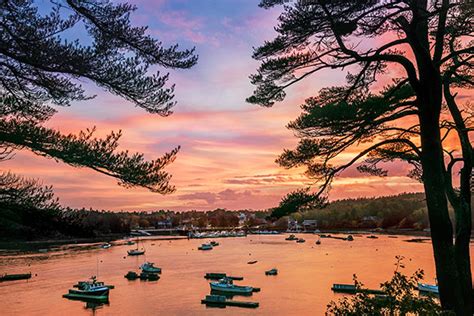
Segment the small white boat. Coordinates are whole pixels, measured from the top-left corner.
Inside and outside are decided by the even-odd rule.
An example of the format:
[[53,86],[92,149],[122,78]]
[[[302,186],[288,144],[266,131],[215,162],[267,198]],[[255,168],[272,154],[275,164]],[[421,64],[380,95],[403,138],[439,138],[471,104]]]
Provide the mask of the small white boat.
[[210,284],[211,290],[222,292],[240,294],[250,294],[253,292],[253,288],[249,286],[242,286],[234,285],[232,279],[227,278],[223,278],[217,282],[211,282]]
[[439,290],[437,285],[433,285],[422,283],[418,283],[418,290],[421,292],[437,294],[439,294]]
[[133,256],[144,255],[145,254],[145,250],[143,249],[139,249],[139,238],[137,237],[136,247],[135,249],[131,249],[127,251],[127,252],[129,256]]
[[154,263],[150,262],[145,262],[139,267],[143,272],[150,273],[161,273],[161,268],[156,267],[155,268]]
[[109,243],[104,243],[106,244],[102,244],[101,247],[101,248],[106,249],[110,248],[111,247],[113,246]]
[[203,244],[197,248],[199,249],[197,250],[212,250],[213,248],[214,247],[210,244]]

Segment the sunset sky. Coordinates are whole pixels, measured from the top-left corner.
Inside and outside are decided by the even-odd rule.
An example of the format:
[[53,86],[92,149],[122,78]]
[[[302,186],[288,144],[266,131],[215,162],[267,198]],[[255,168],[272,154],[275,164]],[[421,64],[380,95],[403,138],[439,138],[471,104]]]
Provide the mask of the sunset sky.
[[[115,210],[152,210],[161,209],[184,210],[206,210],[221,207],[231,209],[262,209],[275,206],[283,195],[310,183],[301,174],[301,170],[285,170],[273,162],[284,148],[292,148],[298,141],[285,126],[291,120],[297,117],[300,103],[323,87],[343,83],[346,73],[330,71],[319,73],[289,90],[287,99],[271,108],[263,108],[244,102],[254,89],[247,77],[258,68],[258,62],[251,59],[252,49],[275,35],[273,30],[279,11],[260,9],[255,0],[245,0],[229,2],[220,0],[180,1],[156,1],[134,0],[138,8],[132,18],[136,25],[148,25],[150,34],[168,46],[178,42],[182,48],[196,47],[199,60],[197,65],[189,70],[171,71],[169,83],[176,83],[176,105],[173,115],[165,118],[147,113],[127,102],[85,82],[88,93],[98,95],[95,99],[74,104],[67,108],[60,108],[58,114],[46,125],[66,133],[76,133],[82,129],[97,126],[98,135],[104,135],[113,130],[122,129],[121,149],[144,152],[147,158],[153,159],[179,145],[182,147],[175,162],[166,170],[173,174],[172,183],[178,188],[174,194],[163,196],[138,188],[126,189],[118,185],[116,180],[85,168],[75,168],[33,154],[27,151],[17,152],[15,158],[5,163],[3,167],[19,174],[40,179],[47,185],[52,185],[61,203],[65,206]],[[354,170],[348,170],[334,182],[330,199],[368,196],[389,195],[423,190],[420,184],[406,177],[408,167],[398,164],[390,168],[389,177],[383,178],[362,176]]]

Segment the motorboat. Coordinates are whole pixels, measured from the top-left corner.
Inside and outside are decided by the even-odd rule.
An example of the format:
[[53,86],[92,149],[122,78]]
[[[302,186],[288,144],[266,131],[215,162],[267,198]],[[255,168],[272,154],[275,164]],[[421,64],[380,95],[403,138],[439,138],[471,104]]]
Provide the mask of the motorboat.
[[203,244],[197,248],[199,249],[197,250],[212,250],[213,248],[214,247],[210,244]]
[[139,267],[143,272],[148,273],[161,273],[161,268],[156,267],[155,268],[154,263],[150,262],[145,262]]
[[210,284],[211,290],[228,293],[241,294],[250,294],[253,292],[253,288],[249,286],[240,286],[233,284],[233,280],[228,278],[225,278],[221,279],[217,282],[211,282]]
[[81,298],[96,298],[100,299],[100,298],[104,299],[108,298],[110,287],[106,285],[102,282],[97,281],[96,276],[92,276],[90,281],[86,281],[78,282],[78,288],[70,289],[68,294],[70,297]]

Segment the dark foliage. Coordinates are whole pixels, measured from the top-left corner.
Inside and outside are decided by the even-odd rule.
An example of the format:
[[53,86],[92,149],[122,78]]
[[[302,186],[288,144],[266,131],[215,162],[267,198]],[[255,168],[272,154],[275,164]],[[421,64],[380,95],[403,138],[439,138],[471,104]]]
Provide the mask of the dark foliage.
[[[168,184],[170,175],[163,171],[163,167],[172,162],[179,148],[175,149],[154,161],[145,161],[142,154],[130,154],[126,151],[115,153],[121,133],[112,133],[104,139],[94,139],[91,131],[82,132],[78,135],[64,135],[41,125],[56,113],[58,106],[69,106],[72,102],[94,98],[86,94],[80,83],[85,81],[93,83],[116,95],[126,99],[150,113],[168,116],[174,103],[174,85],[167,85],[168,75],[159,72],[149,75],[154,65],[166,68],[188,68],[194,65],[198,59],[193,50],[179,50],[177,45],[166,48],[157,40],[146,34],[146,27],[137,27],[130,24],[130,15],[136,8],[129,4],[119,4],[106,0],[91,0],[83,1],[71,0],[46,2],[40,10],[37,2],[30,0],[0,0],[0,118],[1,128],[0,143],[4,151],[2,158],[10,158],[13,149],[28,149],[38,154],[65,162],[74,166],[84,166],[116,178],[125,186],[142,186],[159,193],[169,193],[175,189]],[[76,38],[75,33],[84,35]],[[42,13],[48,7],[49,13]]]
[[[442,312],[440,307],[432,296],[421,296],[417,295],[417,285],[423,278],[424,274],[422,270],[418,270],[411,276],[404,275],[400,270],[404,265],[401,261],[402,257],[397,257],[397,267],[391,280],[381,284],[381,290],[385,292],[381,296],[364,293],[360,293],[350,298],[346,297],[336,302],[331,302],[328,306],[327,315],[343,316],[348,316],[371,315],[375,316],[394,315],[449,315]],[[354,282],[357,288],[364,289],[363,284],[359,282],[356,276],[354,276]]]
[[[284,4],[275,29],[279,35],[254,50],[253,57],[261,62],[256,74],[251,76],[251,81],[257,87],[247,101],[268,107],[284,99],[286,88],[310,77],[325,69],[349,69],[344,86],[322,88],[317,95],[308,99],[301,107],[303,113],[288,126],[301,140],[294,150],[286,150],[277,161],[286,168],[305,166],[307,175],[320,185],[316,195],[326,195],[333,179],[344,170],[362,160],[359,171],[379,176],[388,175],[380,163],[401,160],[414,166],[409,176],[423,181],[432,235],[442,305],[445,309],[454,310],[459,314],[472,314],[471,281],[469,244],[471,232],[471,200],[473,160],[473,149],[469,134],[474,131],[472,105],[457,97],[458,88],[463,88],[465,93],[474,87],[473,73],[474,49],[474,7],[471,1],[459,0],[408,1],[404,0],[386,1],[262,0],[260,6],[267,8]],[[355,148],[359,152],[344,162],[340,155],[352,153]],[[448,202],[454,210],[455,226],[451,221],[448,210]],[[374,85],[382,80],[389,83],[383,90]],[[393,78],[393,73],[400,73],[399,78]],[[458,140],[456,144],[452,142],[454,134]],[[453,185],[459,180],[460,187]],[[455,165],[461,172],[455,172]]]
[[306,188],[304,189],[299,189],[286,195],[280,202],[278,207],[277,207],[272,210],[271,217],[278,218],[300,211],[318,207],[319,208],[326,204],[325,199],[319,196],[309,192],[310,188]]

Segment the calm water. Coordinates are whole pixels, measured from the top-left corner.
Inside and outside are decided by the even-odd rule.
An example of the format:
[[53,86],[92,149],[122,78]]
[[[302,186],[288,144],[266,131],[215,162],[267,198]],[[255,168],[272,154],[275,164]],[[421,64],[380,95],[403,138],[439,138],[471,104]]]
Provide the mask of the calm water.
[[[0,274],[31,271],[35,275],[30,281],[0,282],[0,314],[5,315],[218,315],[323,315],[327,304],[332,300],[341,298],[341,294],[333,294],[330,289],[332,283],[350,283],[355,272],[366,286],[377,288],[379,283],[390,278],[393,272],[396,254],[405,256],[406,274],[421,268],[425,270],[425,279],[431,283],[434,277],[431,243],[410,243],[402,241],[411,238],[406,236],[391,238],[382,235],[377,239],[369,239],[361,235],[352,242],[332,239],[322,239],[322,245],[315,245],[316,235],[303,235],[307,242],[301,244],[283,240],[287,235],[263,236],[250,235],[244,238],[232,238],[218,239],[221,245],[210,251],[198,251],[197,247],[205,240],[149,240],[142,242],[147,250],[146,256],[126,257],[126,250],[134,246],[115,246],[109,249],[99,249],[58,253],[49,253],[31,256],[0,257]],[[261,306],[257,309],[230,307],[224,309],[207,307],[199,302],[210,291],[208,283],[203,277],[206,272],[221,272],[244,277],[244,281],[235,281],[239,284],[261,287],[261,291],[249,298],[237,296],[233,299],[259,301]],[[67,300],[62,297],[74,283],[97,273],[99,265],[99,279],[115,286],[110,295],[110,303],[99,308],[87,308],[84,302]],[[129,281],[123,277],[128,270],[136,270],[145,259],[154,262],[163,269],[161,279],[155,282]],[[265,276],[264,271],[275,267],[279,269],[279,276]],[[251,260],[259,260],[255,265],[246,264]]]

